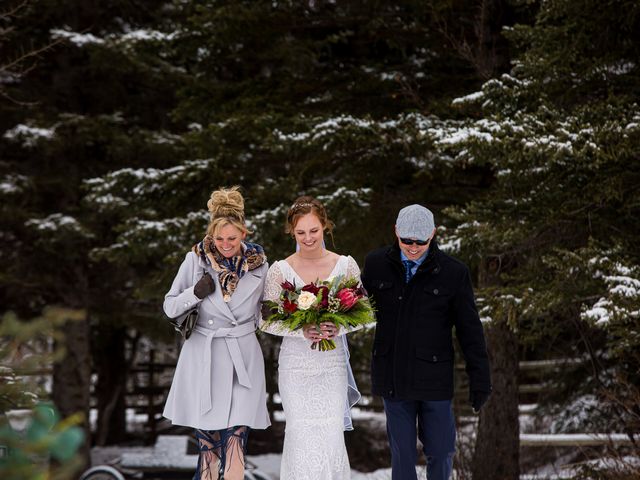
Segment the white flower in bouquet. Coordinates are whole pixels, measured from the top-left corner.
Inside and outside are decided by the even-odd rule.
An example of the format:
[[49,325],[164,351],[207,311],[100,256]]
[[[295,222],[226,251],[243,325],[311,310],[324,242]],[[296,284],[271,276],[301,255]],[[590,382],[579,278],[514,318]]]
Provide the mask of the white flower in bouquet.
[[316,302],[317,298],[313,293],[306,291],[302,291],[299,296],[297,300],[298,308],[301,310],[307,310]]

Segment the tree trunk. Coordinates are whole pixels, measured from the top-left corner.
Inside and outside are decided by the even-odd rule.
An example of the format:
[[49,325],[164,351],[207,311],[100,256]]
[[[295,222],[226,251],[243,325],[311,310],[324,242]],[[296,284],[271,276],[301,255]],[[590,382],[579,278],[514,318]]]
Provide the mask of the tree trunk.
[[78,453],[83,459],[85,470],[90,464],[90,432],[89,421],[91,361],[89,343],[89,319],[68,321],[64,326],[65,340],[65,356],[53,365],[53,381],[52,394],[53,400],[62,417],[64,418],[75,413],[80,412],[84,414],[84,420],[81,426],[86,434],[84,444],[80,446]]
[[95,444],[100,446],[116,444],[124,441],[126,436],[126,385],[129,367],[126,355],[126,330],[122,328],[112,328],[107,326],[99,328],[99,333],[93,349],[97,378],[95,392],[98,415]]
[[[472,465],[472,479],[477,480],[519,480],[519,431],[518,392],[518,339],[509,325],[505,314],[504,318],[495,318],[485,331],[489,356],[493,391],[487,403],[480,411],[477,436]],[[497,258],[484,263],[481,269],[480,285],[484,287],[497,285],[500,266]]]
[[518,342],[516,336],[504,320],[497,320],[486,330],[491,370],[493,391],[487,403],[480,411],[478,429],[472,467],[472,479],[477,480],[519,480],[519,428],[518,405]]

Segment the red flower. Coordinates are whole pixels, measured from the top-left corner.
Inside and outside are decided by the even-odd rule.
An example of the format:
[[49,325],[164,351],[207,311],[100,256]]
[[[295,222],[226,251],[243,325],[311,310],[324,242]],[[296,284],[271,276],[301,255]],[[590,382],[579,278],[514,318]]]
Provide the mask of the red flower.
[[298,309],[297,305],[293,302],[291,302],[288,298],[284,300],[283,305],[283,309],[289,314],[293,314]]
[[341,306],[346,310],[351,309],[357,302],[361,297],[357,294],[355,290],[350,288],[344,288],[336,293],[336,297],[340,300]]
[[281,284],[281,285],[284,290],[294,292],[295,290],[295,285],[289,282],[290,281],[286,281]]
[[310,283],[302,287],[301,291],[307,291],[316,295],[320,289],[321,288],[317,286],[313,283]]
[[319,287],[319,291],[318,295],[319,295],[321,299],[320,302],[320,307],[321,309],[325,309],[328,307],[328,303],[329,289],[328,287],[323,285],[324,286]]

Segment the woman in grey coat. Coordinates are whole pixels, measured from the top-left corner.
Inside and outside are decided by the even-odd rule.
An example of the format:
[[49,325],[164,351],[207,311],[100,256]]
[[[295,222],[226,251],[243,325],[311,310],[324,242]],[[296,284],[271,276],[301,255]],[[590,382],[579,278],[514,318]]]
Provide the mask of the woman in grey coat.
[[205,238],[188,252],[164,300],[164,310],[169,317],[175,318],[195,307],[199,309],[198,321],[193,333],[182,347],[163,415],[176,424],[195,428],[200,451],[197,470],[193,480],[215,480],[223,473],[225,480],[241,480],[244,476],[244,455],[249,429],[265,429],[271,424],[267,410],[263,354],[254,332],[260,317],[260,307],[268,265],[262,246],[243,242],[248,231],[244,221],[244,201],[237,187],[214,191],[208,203],[211,218]]

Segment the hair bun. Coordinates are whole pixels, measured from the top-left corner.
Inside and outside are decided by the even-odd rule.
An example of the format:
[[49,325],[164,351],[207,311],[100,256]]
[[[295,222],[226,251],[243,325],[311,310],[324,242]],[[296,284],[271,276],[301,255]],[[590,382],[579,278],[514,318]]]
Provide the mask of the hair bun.
[[235,186],[228,188],[221,188],[211,193],[210,198],[207,203],[207,206],[212,218],[221,217],[232,217],[240,219],[244,221],[244,200],[239,190],[240,186]]

